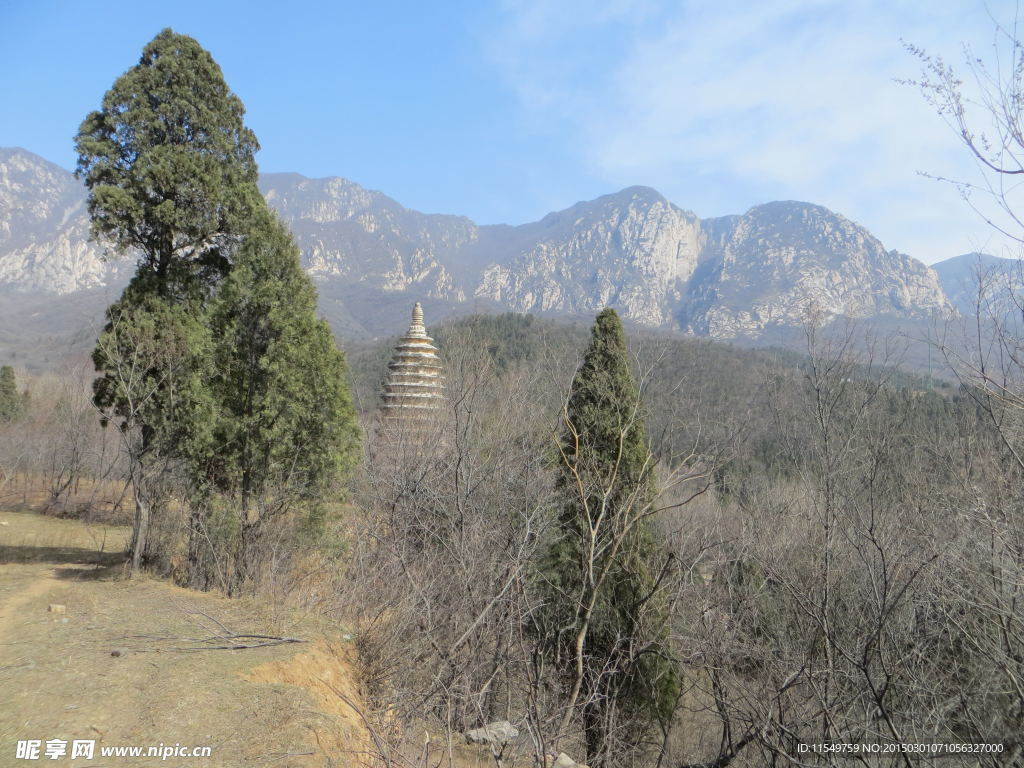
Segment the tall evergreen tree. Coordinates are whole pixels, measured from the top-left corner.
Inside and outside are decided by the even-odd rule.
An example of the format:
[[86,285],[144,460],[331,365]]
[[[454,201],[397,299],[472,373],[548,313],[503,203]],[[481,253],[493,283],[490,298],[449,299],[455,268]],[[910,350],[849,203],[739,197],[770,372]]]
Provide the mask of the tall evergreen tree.
[[[327,324],[316,316],[316,289],[300,265],[299,252],[287,228],[266,209],[255,217],[236,255],[234,266],[211,304],[209,321],[214,343],[210,389],[218,408],[211,449],[196,472],[207,476],[211,490],[226,498],[239,524],[233,587],[241,587],[254,575],[261,532],[268,518],[303,505],[314,508],[358,457],[359,431],[346,381],[344,359]],[[198,585],[205,578],[198,550],[206,538],[197,536],[190,551],[191,580]]]
[[543,576],[549,595],[541,622],[550,653],[570,692],[563,731],[577,711],[582,718],[588,765],[611,766],[620,750],[637,747],[651,724],[670,717],[678,688],[676,672],[669,660],[664,606],[658,594],[656,576],[658,549],[647,524],[656,492],[653,461],[645,441],[642,403],[630,366],[623,328],[616,312],[609,308],[597,315],[589,347],[574,378],[563,415],[558,484],[565,502],[558,521],[559,537],[549,550]]
[[[101,109],[88,115],[77,133],[78,175],[86,181],[93,236],[110,244],[115,252],[133,251],[139,255],[137,274],[120,300],[107,311],[107,325],[92,357],[101,376],[95,383],[96,402],[121,429],[129,457],[136,507],[131,547],[133,573],[146,551],[150,515],[157,496],[158,469],[197,435],[182,441],[182,428],[203,423],[195,407],[209,400],[199,393],[205,338],[198,318],[215,285],[229,270],[230,256],[254,212],[264,205],[257,188],[256,138],[243,122],[244,109],[239,99],[230,92],[215,61],[194,39],[165,29],[144,48],[140,62],[115,81],[104,97]],[[175,343],[161,349],[169,336]]]
[[134,251],[141,255],[137,274],[154,278],[146,284],[163,296],[176,296],[189,288],[202,290],[226,268],[226,251],[239,237],[254,209],[263,205],[257,188],[256,137],[243,123],[244,106],[229,89],[218,65],[196,40],[164,28],[144,49],[139,63],[117,79],[103,99],[102,108],[87,115],[75,139],[78,156],[77,174],[89,189],[88,207],[94,235],[111,244],[116,252]]
[[14,369],[8,365],[0,367],[0,421],[10,421],[16,418],[22,410],[22,398],[18,391]]

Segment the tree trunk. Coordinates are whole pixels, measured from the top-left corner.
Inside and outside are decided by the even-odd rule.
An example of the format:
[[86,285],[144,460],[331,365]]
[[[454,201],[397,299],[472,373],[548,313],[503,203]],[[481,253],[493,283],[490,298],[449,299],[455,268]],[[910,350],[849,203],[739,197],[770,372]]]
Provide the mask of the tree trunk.
[[259,553],[259,541],[261,530],[260,519],[251,520],[243,519],[240,531],[238,552],[235,562],[235,569],[234,582],[231,589],[232,594],[240,593],[248,585],[255,580]]
[[191,510],[189,519],[188,542],[188,554],[186,579],[188,587],[192,589],[203,590],[207,589],[210,581],[208,569],[204,564],[204,560],[202,556],[204,524],[204,512],[200,504],[194,504]]
[[603,750],[605,738],[603,714],[598,703],[592,702],[584,705],[582,709],[582,713],[586,758],[586,764],[592,768],[604,768],[605,764],[603,756]]
[[135,497],[135,509],[132,538],[130,547],[131,551],[131,557],[129,573],[130,578],[136,577],[140,570],[143,556],[148,540],[151,510],[149,500],[142,486],[141,478],[137,477],[139,470],[133,471],[132,483],[133,491]]

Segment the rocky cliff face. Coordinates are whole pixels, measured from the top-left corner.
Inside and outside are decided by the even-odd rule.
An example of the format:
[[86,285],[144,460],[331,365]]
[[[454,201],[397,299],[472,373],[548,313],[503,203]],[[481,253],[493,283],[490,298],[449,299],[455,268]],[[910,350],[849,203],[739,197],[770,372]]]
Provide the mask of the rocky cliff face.
[[952,310],[935,273],[924,264],[904,254],[887,250],[867,230],[820,206],[792,201],[770,203],[753,208],[741,217],[720,224],[721,237],[707,249],[704,274],[694,282],[681,326],[695,334],[726,338],[755,335],[769,325],[799,325],[810,310],[822,313],[826,319],[840,315],[855,318],[886,316],[921,319]]
[[457,287],[449,269],[442,263],[448,256],[477,238],[478,228],[468,219],[453,216],[427,215],[406,209],[381,193],[366,190],[351,182],[338,178],[310,180],[296,174],[271,174],[261,177],[261,188],[267,200],[290,226],[303,253],[306,268],[313,276],[326,280],[337,279],[389,292],[415,290],[429,297],[455,301],[462,301],[466,295]]
[[23,290],[40,289],[62,294],[104,286],[117,278],[118,267],[102,260],[102,248],[89,241],[84,189],[67,171],[23,150],[15,149],[0,149],[0,285],[13,286]]
[[[464,217],[424,214],[408,210],[386,196],[338,178],[312,180],[295,174],[270,174],[261,178],[261,191],[294,232],[308,270],[320,284],[327,316],[343,315],[346,330],[377,325],[371,316],[416,299],[429,299],[431,313],[468,304],[558,315],[591,314],[610,304],[635,323],[718,337],[756,336],[772,325],[799,325],[812,305],[825,316],[921,318],[952,310],[934,271],[908,256],[887,250],[868,231],[835,213],[808,203],[778,202],[755,207],[743,215],[701,220],[648,188],[634,187],[553,213],[538,222],[517,226],[478,226]],[[131,263],[101,261],[102,249],[88,241],[83,189],[69,173],[22,150],[0,150],[0,288],[68,294],[113,285],[130,273]]]
[[517,228],[522,247],[504,261],[485,265],[473,293],[523,313],[589,314],[611,305],[636,322],[653,327],[672,326],[687,284],[696,268],[705,240],[698,217],[673,205],[650,188],[634,187],[549,215],[538,223]]

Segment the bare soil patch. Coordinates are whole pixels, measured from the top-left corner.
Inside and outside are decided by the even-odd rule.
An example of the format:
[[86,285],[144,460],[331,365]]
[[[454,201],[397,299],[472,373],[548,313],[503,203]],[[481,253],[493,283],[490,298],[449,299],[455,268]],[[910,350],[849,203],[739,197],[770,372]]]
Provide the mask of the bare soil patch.
[[[192,592],[151,577],[125,581],[121,565],[126,529],[0,510],[0,729],[0,766],[27,765],[14,757],[19,739],[96,739],[95,759],[51,761],[56,765],[129,766],[178,765],[235,768],[242,766],[355,766],[365,745],[358,721],[321,681],[326,681],[358,702],[358,689],[341,630],[316,617],[267,608],[251,600],[230,600],[218,595]],[[178,650],[219,632],[223,626],[234,632],[301,637],[310,642],[237,650]],[[99,746],[157,745],[212,746],[212,757],[184,760],[144,758],[99,758]],[[64,605],[64,613],[50,613],[49,604]]]

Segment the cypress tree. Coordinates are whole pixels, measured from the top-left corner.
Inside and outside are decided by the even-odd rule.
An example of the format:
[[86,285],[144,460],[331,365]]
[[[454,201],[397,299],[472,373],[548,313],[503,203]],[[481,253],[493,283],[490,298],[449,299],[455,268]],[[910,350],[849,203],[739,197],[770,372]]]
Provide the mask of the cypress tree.
[[[310,513],[357,459],[359,440],[358,426],[346,381],[345,362],[326,323],[316,317],[316,289],[300,265],[299,252],[288,230],[271,211],[263,210],[254,219],[236,255],[234,265],[210,306],[209,323],[214,342],[210,388],[217,410],[211,449],[196,472],[207,477],[211,489],[227,500],[237,522],[234,587],[241,587],[254,576],[261,532],[268,519],[303,504]],[[193,546],[189,555],[193,582],[203,577],[199,554]]]
[[588,349],[573,381],[563,417],[564,427],[559,448],[558,486],[564,501],[558,521],[559,536],[548,552],[543,572],[548,596],[541,624],[549,652],[570,690],[569,703],[582,717],[588,765],[610,765],[618,745],[637,747],[651,724],[670,717],[678,688],[676,672],[668,657],[664,604],[659,597],[654,576],[659,552],[647,523],[656,492],[652,458],[645,442],[642,403],[630,367],[623,328],[616,312],[609,308],[597,315]]
[[146,284],[164,297],[174,297],[191,288],[202,292],[226,270],[228,253],[255,210],[261,206],[254,155],[259,148],[255,135],[243,124],[244,106],[228,87],[216,62],[194,39],[167,29],[160,32],[144,49],[138,64],[119,77],[103,98],[102,107],[86,116],[75,139],[78,156],[77,173],[89,190],[88,207],[93,235],[110,244],[115,252],[133,251],[141,256],[137,273],[154,278]]
[[[134,251],[140,256],[134,280],[107,313],[108,322],[92,357],[101,376],[94,382],[95,401],[123,434],[137,509],[131,547],[133,572],[146,550],[149,518],[161,492],[162,471],[184,462],[204,481],[195,487],[197,500],[229,500],[240,535],[237,582],[247,579],[252,546],[267,516],[320,498],[355,457],[358,438],[341,356],[326,325],[315,317],[316,291],[299,266],[297,250],[289,233],[268,210],[257,189],[256,136],[243,124],[244,107],[227,86],[214,59],[193,39],[166,29],[145,47],[139,63],[118,79],[104,97],[102,108],[86,117],[76,138],[79,176],[86,181],[93,236],[107,241],[115,252]],[[190,580],[200,580],[196,544],[209,528],[209,506],[195,505],[190,522]]]
[[100,376],[94,384],[96,403],[121,431],[127,451],[136,507],[131,546],[133,574],[146,551],[150,518],[171,458],[195,450],[194,444],[203,439],[204,414],[211,406],[201,389],[208,339],[200,319],[207,299],[230,267],[230,257],[254,212],[264,205],[257,188],[256,137],[243,123],[244,109],[239,99],[230,92],[215,61],[195,40],[165,28],[144,49],[138,64],[119,77],[104,97],[101,108],[85,117],[76,137],[77,175],[86,181],[92,236],[109,244],[115,253],[134,252],[139,258],[136,275],[118,302],[108,309],[106,325],[92,357]]
[[121,299],[107,310],[108,323],[99,336],[92,360],[101,375],[93,381],[93,399],[100,411],[103,427],[111,423],[120,432],[135,509],[130,547],[130,574],[134,576],[149,553],[149,537],[152,519],[162,508],[168,496],[177,460],[208,438],[212,404],[203,382],[209,354],[209,336],[196,302],[181,303],[169,302],[146,290],[134,291],[138,283],[132,282]]
[[0,421],[10,421],[16,419],[22,409],[22,397],[18,394],[16,379],[13,367],[7,365],[0,367]]

